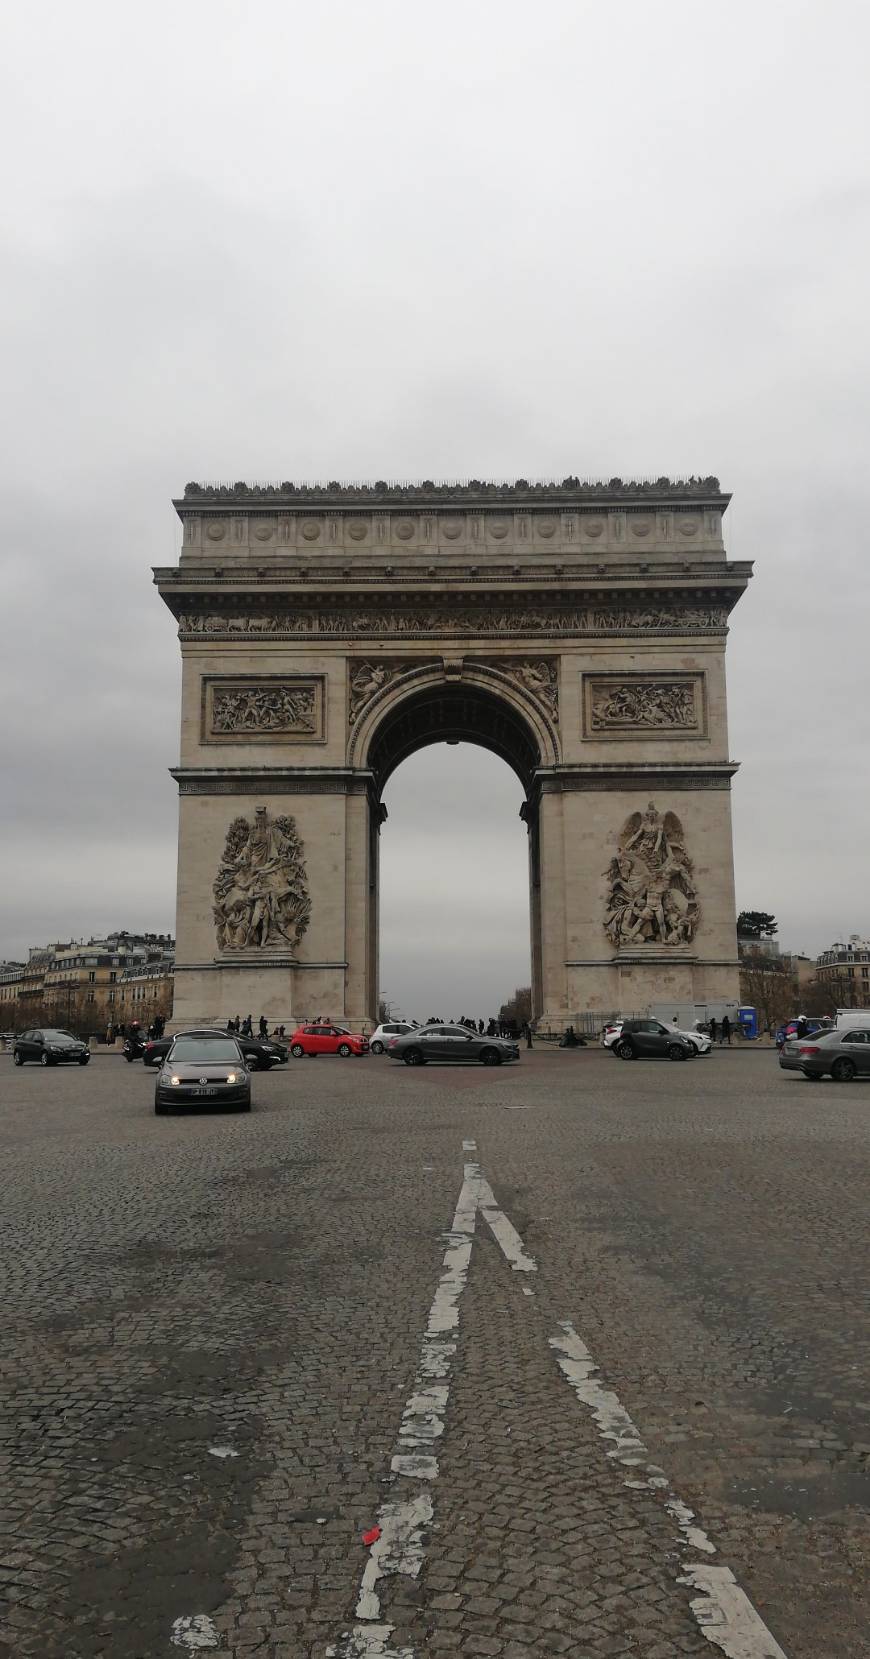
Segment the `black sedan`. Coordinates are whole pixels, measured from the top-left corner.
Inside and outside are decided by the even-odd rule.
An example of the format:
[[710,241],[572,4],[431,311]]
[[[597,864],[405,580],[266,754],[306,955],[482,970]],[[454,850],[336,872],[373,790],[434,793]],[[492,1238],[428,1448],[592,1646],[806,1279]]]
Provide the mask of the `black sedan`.
[[204,1038],[191,1035],[176,1036],[159,1072],[155,1094],[155,1115],[163,1115],[182,1105],[213,1107],[229,1107],[242,1112],[249,1112],[251,1108],[250,1078],[237,1040],[231,1036],[210,1035]]
[[623,1021],[620,1034],[610,1050],[618,1059],[627,1061],[642,1057],[656,1057],[679,1061],[694,1057],[697,1052],[696,1046],[689,1036],[674,1029],[663,1027],[659,1021],[652,1019],[628,1019]]
[[20,1066],[29,1061],[35,1061],[46,1067],[66,1063],[88,1064],[90,1057],[89,1047],[70,1033],[62,1030],[45,1028],[26,1031],[15,1039],[13,1051],[14,1064]]
[[487,1066],[494,1066],[509,1061],[518,1061],[520,1056],[519,1045],[514,1041],[481,1035],[461,1025],[438,1025],[432,1024],[387,1040],[386,1051],[389,1058],[402,1061],[409,1066],[422,1065],[431,1062],[463,1062],[478,1061]]
[[[289,1051],[286,1045],[266,1039],[232,1035],[218,1028],[198,1028],[187,1032],[175,1034],[201,1038],[216,1039],[228,1037],[237,1043],[243,1055],[248,1070],[268,1070],[274,1065],[287,1063]],[[165,1058],[175,1038],[171,1036],[146,1041],[142,1061],[146,1067],[159,1065]]]

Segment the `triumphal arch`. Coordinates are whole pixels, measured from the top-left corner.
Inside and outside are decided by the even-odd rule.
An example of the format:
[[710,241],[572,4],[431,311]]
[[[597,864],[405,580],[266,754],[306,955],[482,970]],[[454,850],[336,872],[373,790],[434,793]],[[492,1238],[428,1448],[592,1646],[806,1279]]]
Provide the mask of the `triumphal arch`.
[[533,995],[538,1015],[556,1026],[584,1011],[640,1010],[651,1001],[699,1002],[737,997],[735,916],[724,656],[729,613],[748,582],[751,566],[726,560],[722,520],[730,497],[709,477],[687,481],[435,484],[189,486],[175,505],[184,527],[179,565],[154,572],[160,594],[177,619],[183,664],[178,893],[175,1021],[223,1020],[247,1012],[286,1022],[320,1013],[352,1023],[375,1016],[378,998],[378,878],[385,783],[404,758],[432,742],[469,740],[502,756],[522,781],[528,838]]

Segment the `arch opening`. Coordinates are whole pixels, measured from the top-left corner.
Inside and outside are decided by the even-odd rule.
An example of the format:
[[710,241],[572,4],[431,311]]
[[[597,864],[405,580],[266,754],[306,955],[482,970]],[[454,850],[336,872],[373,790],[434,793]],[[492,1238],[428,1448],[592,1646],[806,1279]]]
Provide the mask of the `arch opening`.
[[370,740],[367,762],[375,777],[378,795],[401,762],[422,748],[435,743],[472,743],[492,751],[508,764],[519,778],[528,797],[531,792],[535,771],[541,764],[541,748],[529,723],[507,701],[475,684],[442,682],[416,692],[387,711]]
[[389,814],[378,837],[380,864],[378,891],[373,894],[379,938],[377,994],[401,1018],[453,1020],[462,1017],[489,1020],[518,988],[532,983],[528,834],[519,814],[525,792],[516,772],[491,750],[462,742],[452,748],[438,741],[413,753],[395,769],[386,786],[384,800]]

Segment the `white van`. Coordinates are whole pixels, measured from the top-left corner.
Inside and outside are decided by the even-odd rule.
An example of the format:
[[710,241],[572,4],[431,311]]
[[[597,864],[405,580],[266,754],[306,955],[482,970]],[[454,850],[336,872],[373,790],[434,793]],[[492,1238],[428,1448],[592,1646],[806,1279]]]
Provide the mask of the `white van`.
[[833,1029],[844,1030],[859,1028],[870,1028],[870,1009],[862,1009],[846,1008],[837,1010]]

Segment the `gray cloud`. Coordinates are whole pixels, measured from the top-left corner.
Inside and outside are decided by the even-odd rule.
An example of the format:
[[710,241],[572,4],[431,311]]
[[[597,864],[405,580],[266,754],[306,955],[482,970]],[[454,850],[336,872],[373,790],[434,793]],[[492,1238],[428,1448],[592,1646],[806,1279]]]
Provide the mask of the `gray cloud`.
[[[343,0],[313,8],[155,5],[145,15],[88,0],[67,14],[39,2],[19,14],[0,74],[0,126],[12,167],[2,205],[3,494],[2,821],[5,859],[0,952],[93,926],[170,926],[173,909],[178,668],[172,625],[150,586],[149,565],[173,559],[178,530],[168,502],[189,477],[539,475],[716,472],[736,496],[725,523],[733,556],[757,559],[757,578],[733,617],[730,662],[732,751],[742,763],[734,794],[739,901],[776,910],[786,942],[814,951],[848,928],[870,933],[870,901],[861,879],[868,825],[865,517],[870,209],[864,76],[870,22],[856,3],[776,9],[736,3],[599,6],[444,3],[435,18],[383,0],[363,9]],[[446,1013],[445,966],[473,955],[483,1003],[498,1002],[528,958],[521,829],[480,768],[454,749],[392,781],[397,805],[385,833],[384,987]],[[414,874],[438,867],[456,901],[445,943],[412,972],[417,934],[403,907]],[[514,907],[480,899],[487,871]],[[460,800],[472,816],[459,838],[450,832]]]

